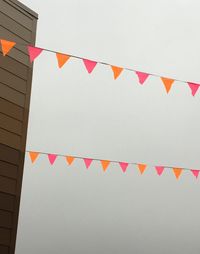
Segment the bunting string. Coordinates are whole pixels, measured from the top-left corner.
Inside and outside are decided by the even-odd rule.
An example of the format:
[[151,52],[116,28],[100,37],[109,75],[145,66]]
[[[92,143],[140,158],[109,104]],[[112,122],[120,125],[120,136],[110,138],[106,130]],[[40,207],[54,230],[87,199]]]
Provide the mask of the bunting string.
[[31,64],[43,51],[45,51],[56,54],[56,56],[58,63],[58,67],[61,68],[68,62],[70,58],[74,58],[82,60],[85,67],[88,73],[91,74],[97,64],[105,65],[110,67],[113,73],[113,78],[116,80],[121,74],[124,70],[134,72],[138,78],[139,85],[143,85],[150,76],[154,76],[160,78],[164,86],[167,93],[167,95],[170,91],[175,81],[185,83],[187,84],[191,91],[192,96],[195,96],[200,86],[200,84],[195,83],[193,82],[181,80],[176,78],[172,78],[166,77],[156,74],[147,72],[139,71],[135,69],[125,67],[121,67],[104,62],[87,59],[83,57],[75,55],[65,53],[61,53],[56,51],[45,48],[36,47],[32,45],[25,44],[19,43],[14,42],[3,39],[0,39],[0,40],[3,56],[5,56],[17,45],[19,45],[27,47],[30,60]]
[[76,159],[84,160],[83,161],[87,170],[89,168],[93,161],[97,161],[101,163],[102,168],[104,172],[108,169],[109,165],[112,163],[118,164],[121,169],[124,173],[126,172],[129,165],[135,165],[138,169],[142,175],[148,167],[153,167],[155,170],[158,176],[162,175],[165,169],[171,169],[177,180],[178,180],[181,175],[184,171],[190,171],[194,177],[198,178],[200,170],[180,167],[176,167],[164,165],[153,165],[141,163],[133,162],[125,162],[113,160],[102,159],[96,158],[92,158],[76,156],[67,155],[59,154],[55,154],[43,152],[33,151],[27,151],[29,150],[25,151],[28,153],[32,163],[34,163],[41,154],[47,156],[48,159],[50,164],[53,165],[58,157],[64,157],[68,165],[71,165],[74,161]]

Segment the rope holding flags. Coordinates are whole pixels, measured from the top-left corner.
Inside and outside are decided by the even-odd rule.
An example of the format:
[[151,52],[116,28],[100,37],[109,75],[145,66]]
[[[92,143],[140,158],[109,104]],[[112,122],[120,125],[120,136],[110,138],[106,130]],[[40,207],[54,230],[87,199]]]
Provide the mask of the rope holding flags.
[[58,157],[64,157],[68,166],[72,165],[73,162],[77,159],[81,160],[83,161],[86,168],[87,169],[89,169],[93,161],[97,161],[100,162],[103,172],[107,171],[110,164],[113,163],[118,164],[123,173],[126,173],[127,170],[130,165],[135,165],[136,167],[139,171],[142,176],[148,167],[149,166],[153,167],[158,176],[160,176],[164,173],[165,169],[171,169],[171,170],[178,181],[181,175],[182,175],[183,171],[190,171],[195,178],[197,179],[199,175],[200,170],[184,168],[167,166],[155,166],[133,162],[124,162],[108,160],[89,158],[82,157],[76,156],[71,156],[67,155],[55,154],[40,152],[31,151],[27,151],[29,154],[30,159],[32,163],[35,163],[39,156],[40,155],[44,155],[47,157],[50,164],[53,165]]
[[118,79],[121,74],[122,74],[124,70],[129,71],[131,71],[135,73],[138,79],[139,84],[142,85],[145,83],[150,76],[154,76],[160,78],[161,81],[165,88],[167,95],[171,90],[172,86],[175,82],[176,81],[182,82],[187,84],[191,91],[192,96],[195,96],[200,86],[200,84],[199,84],[192,82],[175,79],[169,78],[170,77],[165,77],[155,74],[143,72],[136,70],[128,68],[125,68],[106,63],[99,61],[95,61],[88,59],[83,58],[79,56],[72,55],[58,52],[51,50],[43,48],[41,48],[30,45],[21,44],[3,39],[0,39],[3,56],[5,56],[10,53],[10,52],[16,45],[17,44],[27,47],[28,52],[30,61],[31,63],[35,61],[36,58],[40,56],[40,55],[43,51],[47,51],[55,54],[57,59],[59,69],[60,68],[61,68],[68,62],[71,57],[76,58],[82,60],[85,67],[88,73],[91,74],[96,66],[99,64],[110,66],[111,69],[113,73],[113,76],[114,80]]
[[[27,47],[27,51],[29,55],[30,63],[34,62],[36,58],[40,56],[43,51],[47,51],[55,54],[58,62],[58,67],[61,68],[68,62],[71,57],[76,58],[82,60],[84,66],[90,75],[98,64],[109,65],[113,73],[114,80],[118,79],[118,77],[122,74],[124,70],[131,71],[135,73],[138,79],[139,84],[142,85],[146,82],[149,77],[152,76],[159,77],[163,84],[168,95],[171,90],[173,84],[177,81],[185,83],[189,86],[192,96],[195,96],[199,88],[200,84],[170,78],[161,76],[154,74],[143,72],[137,70],[126,68],[121,67],[102,62],[83,58],[79,56],[69,55],[71,54],[65,54],[47,49],[37,47],[30,45],[18,44]],[[104,173],[107,171],[110,164],[113,163],[117,163],[121,169],[125,173],[130,164],[136,165],[141,175],[144,173],[149,165],[139,163],[135,163],[115,161],[98,159],[86,158],[75,156],[64,155],[54,154],[49,154],[41,152],[32,151],[27,151],[33,164],[38,158],[40,154],[46,154],[51,165],[54,164],[58,156],[65,157],[67,164],[70,165],[77,159],[83,159],[86,169],[89,169],[93,161],[95,160],[100,162]],[[161,166],[153,165],[154,168],[158,176],[161,176],[164,172],[166,168],[172,169],[172,173],[173,172],[177,180],[179,179],[184,170],[189,170],[196,179],[198,178],[200,170],[176,167],[166,166]],[[16,45],[16,42],[0,39],[0,41],[3,57],[7,56],[10,52]]]

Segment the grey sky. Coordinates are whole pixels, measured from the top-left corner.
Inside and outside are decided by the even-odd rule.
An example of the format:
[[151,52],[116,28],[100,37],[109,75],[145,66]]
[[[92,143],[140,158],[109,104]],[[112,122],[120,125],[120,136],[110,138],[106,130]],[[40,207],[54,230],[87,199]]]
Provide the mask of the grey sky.
[[[73,254],[85,253],[90,254],[114,254],[118,253],[155,254],[198,254],[200,250],[199,239],[200,227],[198,218],[200,210],[198,202],[200,192],[199,184],[189,172],[184,172],[178,183],[170,170],[166,170],[161,178],[157,176],[154,169],[149,167],[142,177],[134,166],[130,166],[126,174],[122,173],[117,165],[111,165],[104,175],[99,162],[94,163],[87,172],[82,161],[77,161],[69,168],[63,159],[59,158],[53,167],[49,165],[46,157],[41,156],[34,166],[26,159],[16,254],[68,253]],[[124,72],[115,82],[109,67],[98,65],[92,75],[88,75],[81,61],[72,58],[60,71],[57,67],[55,55],[45,52],[35,61],[27,149],[56,153],[124,161],[133,161],[156,165],[168,165],[200,169],[199,153],[200,149],[200,113],[200,92],[193,98],[189,89],[185,83],[175,82],[168,96],[159,78],[152,77],[142,86],[138,85],[136,76],[130,72]],[[86,58],[103,61],[161,75],[200,83],[199,65],[200,53],[199,49],[200,39],[198,31],[200,23],[199,9],[200,3],[194,0],[165,0],[136,1],[130,0],[118,1],[76,0],[40,1],[23,0],[23,2],[39,14],[37,45],[66,53],[80,55]]]

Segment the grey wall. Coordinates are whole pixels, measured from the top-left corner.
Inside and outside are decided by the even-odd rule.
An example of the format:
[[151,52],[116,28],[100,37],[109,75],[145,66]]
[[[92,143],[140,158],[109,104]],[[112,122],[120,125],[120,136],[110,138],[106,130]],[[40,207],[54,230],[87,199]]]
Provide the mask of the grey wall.
[[[118,165],[112,165],[104,175],[100,165],[96,161],[87,172],[82,161],[75,161],[71,167],[67,166],[63,158],[58,158],[54,166],[50,166],[45,156],[41,156],[34,166],[26,159],[16,254],[68,253],[73,254],[85,253],[90,254],[116,254],[120,253],[131,254],[166,254],[198,254],[200,250],[199,236],[200,230],[199,214],[200,210],[199,199],[200,192],[199,183],[189,172],[184,172],[178,182],[170,170],[166,170],[162,177],[158,177],[150,166],[142,177],[134,166],[130,166],[126,174],[122,173]],[[144,86],[138,85],[134,73],[125,72],[114,82],[109,67],[98,65],[91,76],[87,74],[81,61],[72,58],[60,71],[57,67],[55,55],[44,52],[35,62],[27,149],[58,153],[125,161],[133,161],[159,165],[163,164],[200,169],[199,153],[200,149],[200,116],[199,112],[200,102],[200,93],[193,99],[188,88],[184,83],[176,82],[168,96],[159,78],[151,77]],[[162,75],[200,83],[199,65],[200,51],[199,52],[200,38],[198,30],[200,23],[199,9],[200,5],[198,0],[167,0],[135,1],[131,0],[117,1],[78,0],[38,1],[23,0],[22,2],[39,13],[37,45],[85,57]]]

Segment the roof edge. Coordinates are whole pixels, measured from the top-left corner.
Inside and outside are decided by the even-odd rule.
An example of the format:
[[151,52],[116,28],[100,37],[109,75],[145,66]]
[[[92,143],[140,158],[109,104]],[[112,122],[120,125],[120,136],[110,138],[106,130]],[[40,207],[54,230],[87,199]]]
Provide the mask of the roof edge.
[[18,6],[23,9],[23,10],[27,12],[31,15],[38,19],[38,14],[28,7],[22,3],[17,0],[10,0],[8,1]]

